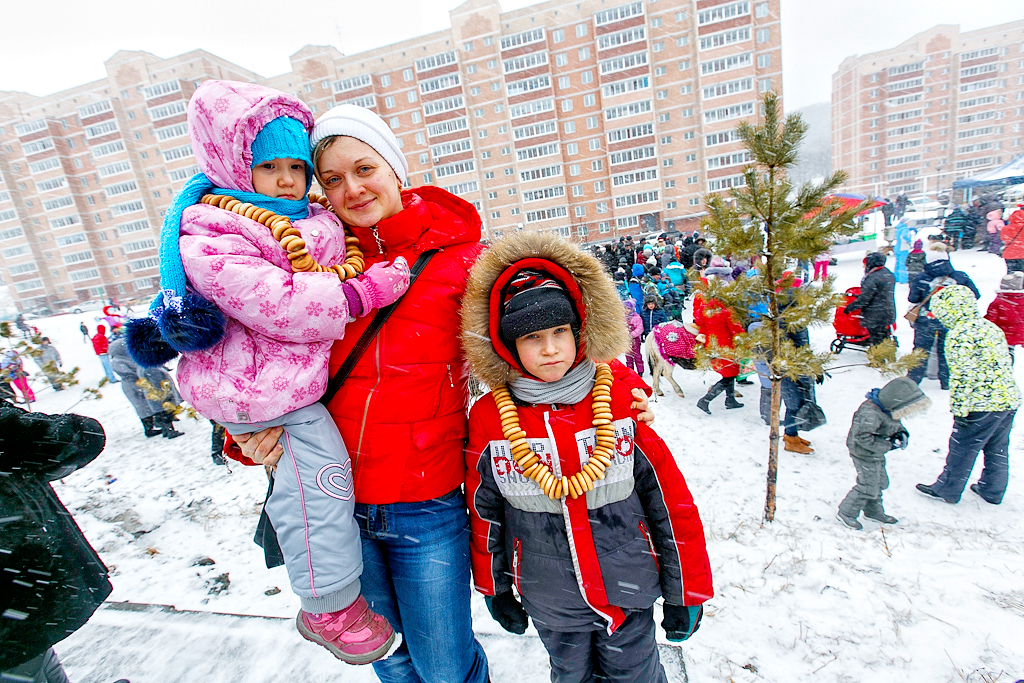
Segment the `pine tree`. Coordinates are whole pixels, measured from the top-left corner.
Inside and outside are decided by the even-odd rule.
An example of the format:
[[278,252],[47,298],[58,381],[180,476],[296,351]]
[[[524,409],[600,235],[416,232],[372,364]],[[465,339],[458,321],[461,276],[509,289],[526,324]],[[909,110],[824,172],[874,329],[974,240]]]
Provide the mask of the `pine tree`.
[[[830,248],[838,237],[858,232],[854,219],[869,203],[847,208],[828,196],[846,181],[846,174],[839,169],[819,184],[807,183],[795,189],[786,173],[797,161],[797,150],[808,129],[797,113],[782,119],[781,104],[776,93],[770,92],[763,97],[763,121],[756,125],[741,122],[736,131],[750,153],[751,162],[743,171],[744,185],[730,189],[727,196],[712,193],[705,197],[708,214],[701,225],[713,240],[715,252],[739,259],[754,257],[757,274],[728,283],[715,279],[705,287],[704,297],[723,301],[738,322],[744,320],[752,303],[758,302],[767,307],[760,327],[736,338],[734,349],[709,348],[707,354],[739,361],[762,360],[767,364],[772,388],[767,494],[763,520],[772,521],[775,515],[781,393],[782,378],[821,377],[831,354],[814,352],[809,346],[797,347],[786,336],[787,331],[831,322],[831,315],[843,295],[833,290],[831,277],[820,286],[793,288],[795,278],[789,268],[798,261],[809,261]],[[895,362],[895,345],[874,352],[868,362],[889,374],[901,374],[919,360],[914,354]]]

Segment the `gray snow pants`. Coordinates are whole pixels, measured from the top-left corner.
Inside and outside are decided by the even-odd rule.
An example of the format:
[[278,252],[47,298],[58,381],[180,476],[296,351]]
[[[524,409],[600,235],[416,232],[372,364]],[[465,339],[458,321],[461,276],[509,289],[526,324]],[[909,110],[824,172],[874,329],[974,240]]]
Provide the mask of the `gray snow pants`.
[[655,636],[655,626],[652,607],[645,610],[632,611],[615,633],[609,637],[604,623],[593,623],[593,630],[578,632],[553,631],[533,623],[549,655],[552,683],[589,683],[594,681],[630,683],[667,683],[666,673],[660,661]]
[[283,442],[284,452],[274,474],[273,491],[266,503],[266,511],[276,532],[293,592],[300,597],[302,610],[312,613],[337,612],[351,605],[361,593],[359,578],[362,571],[361,539],[354,515],[354,483],[349,456],[336,425],[324,405],[315,403],[273,420],[251,424],[222,423],[227,432],[234,435],[280,426],[284,428]]
[[886,470],[886,462],[884,457],[880,460],[870,460],[850,455],[857,472],[857,482],[839,506],[840,512],[847,516],[856,518],[860,515],[861,511],[879,513],[883,511],[881,496],[883,491],[888,488],[889,482]]

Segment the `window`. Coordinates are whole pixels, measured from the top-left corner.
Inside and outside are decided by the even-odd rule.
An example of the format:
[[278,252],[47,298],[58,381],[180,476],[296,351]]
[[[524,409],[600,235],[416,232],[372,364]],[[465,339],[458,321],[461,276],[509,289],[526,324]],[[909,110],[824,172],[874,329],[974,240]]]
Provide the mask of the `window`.
[[771,55],[764,54],[758,56],[757,63],[758,68],[763,69],[771,67]]
[[664,66],[659,66],[655,68],[654,72],[655,76],[662,76],[666,75],[668,69]]
[[699,206],[700,201],[699,198],[690,198],[688,201],[688,205],[691,206]]
[[697,158],[695,154],[687,154],[685,158],[686,162],[695,162]]
[[572,111],[573,107],[573,101],[571,98],[564,99],[561,104],[561,111],[566,112]]
[[400,121],[399,117],[391,117],[389,121],[389,124],[392,129],[397,129],[400,125]]
[[491,171],[487,171],[489,172],[485,172],[485,179],[493,179],[495,174]]
[[575,133],[576,129],[576,125],[575,121],[568,121],[563,124],[564,131],[566,134],[570,134]]
[[386,96],[385,99],[385,108],[393,108],[395,105],[395,100],[394,96]]
[[698,12],[698,25],[701,26],[730,19],[744,15],[749,14],[749,0],[742,0],[740,1],[716,6],[709,9]]
[[597,138],[590,139],[588,144],[589,150],[593,151],[600,150],[601,146],[600,145],[600,140],[601,139]]
[[571,82],[569,76],[561,76],[558,81],[559,89],[567,89],[571,87]]
[[588,107],[592,107],[596,105],[596,96],[593,94],[585,94],[583,100],[584,106]]
[[[569,167],[569,176],[579,176],[581,173],[581,168],[580,164],[571,164]],[[574,190],[575,193],[575,187]]]
[[676,39],[677,47],[683,47],[689,45],[689,36],[683,36]]
[[419,163],[422,165],[427,165],[430,161],[430,157],[428,153],[419,153]]
[[668,90],[660,90],[656,92],[656,99],[661,100],[667,99],[668,94]]
[[663,159],[662,162],[663,167],[668,167],[673,165],[673,159],[669,158],[665,159]]
[[595,193],[603,193],[605,190],[605,181],[596,181],[593,185]]
[[586,125],[588,129],[593,129],[598,127],[598,118],[595,116],[590,116],[586,118]]
[[759,3],[755,6],[755,18],[763,18],[769,15],[769,6],[767,2]]
[[509,155],[510,153],[510,147],[506,146],[501,148],[500,152],[503,156],[505,155]]
[[417,102],[418,98],[418,94],[416,90],[407,91],[407,99],[409,103],[413,103]]
[[491,91],[496,91],[500,90],[501,86],[500,82],[495,81],[490,84],[490,87]]
[[423,133],[417,132],[414,137],[416,143],[421,145],[425,144],[425,137]]
[[764,43],[769,42],[770,38],[770,29],[767,28],[763,29],[758,29],[756,32],[756,42],[760,44],[760,43]]
[[496,60],[491,59],[487,61],[487,68],[490,69],[495,69],[496,67]]
[[688,70],[691,65],[690,60],[686,59],[688,60],[683,60],[678,63],[678,69],[681,71]]
[[472,87],[470,90],[470,94],[473,96],[479,96],[481,91],[479,87]]
[[465,41],[463,48],[465,52],[469,52],[473,50],[473,42],[471,41],[467,41],[466,43]]
[[652,44],[652,52],[658,53],[664,50],[664,41],[659,41]]
[[515,196],[517,193],[517,188],[513,187],[507,190],[507,195],[510,196]]
[[[575,206],[574,209],[574,215],[578,218],[585,217],[586,211],[584,206]],[[581,226],[584,235],[586,232],[585,227]]]
[[484,110],[481,108],[479,108],[474,110],[474,117],[478,118],[482,118],[484,115]]
[[659,122],[664,123],[669,121],[670,119],[670,114],[668,113],[662,113],[664,114],[659,114],[658,119]]
[[551,32],[552,40],[553,43],[560,43],[565,40],[564,31],[563,29],[557,29]]
[[576,37],[582,37],[586,36],[588,31],[587,26],[584,22],[580,24],[576,25]]
[[675,187],[675,180],[668,180],[664,181],[664,186],[666,189]]
[[661,27],[662,25],[662,21],[663,21],[661,17],[656,17],[651,19],[651,26],[654,27]]
[[768,78],[769,79],[761,79],[758,81],[759,87],[759,93],[764,93],[770,91],[772,88],[772,79]]
[[500,218],[500,211],[492,211],[490,215],[491,219],[496,219]]
[[596,210],[598,214],[602,214],[607,213],[608,209],[608,203],[603,201],[596,204]]
[[477,71],[477,65],[473,64],[466,66],[466,72],[469,74],[475,74]]
[[681,22],[685,21],[687,17],[687,12],[683,11],[676,12],[674,17],[676,22]]
[[566,155],[574,155],[578,154],[578,143],[573,142],[566,144]]
[[593,82],[593,71],[588,70],[581,73],[581,82],[584,84],[588,84]]
[[567,66],[568,62],[567,53],[561,53],[556,55],[556,66],[562,67],[563,66]]
[[584,193],[582,185],[573,185],[572,188],[572,196],[577,197],[582,197]]
[[428,172],[423,174],[423,184],[429,184],[433,182],[433,174]]
[[488,131],[484,129],[485,130],[479,130],[478,133],[478,138],[486,138],[488,135]]
[[625,19],[634,16],[643,15],[643,2],[634,2],[626,5],[623,5],[596,13],[594,17],[595,25],[600,26]]

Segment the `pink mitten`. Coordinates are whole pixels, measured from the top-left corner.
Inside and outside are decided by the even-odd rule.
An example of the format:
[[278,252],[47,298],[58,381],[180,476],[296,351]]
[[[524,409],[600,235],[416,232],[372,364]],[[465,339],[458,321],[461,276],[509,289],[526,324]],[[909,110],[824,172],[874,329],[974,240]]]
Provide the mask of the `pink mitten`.
[[391,265],[380,263],[374,264],[356,279],[347,281],[357,293],[364,315],[372,309],[381,308],[397,301],[409,287],[410,281],[410,270],[407,262],[404,257],[398,256]]

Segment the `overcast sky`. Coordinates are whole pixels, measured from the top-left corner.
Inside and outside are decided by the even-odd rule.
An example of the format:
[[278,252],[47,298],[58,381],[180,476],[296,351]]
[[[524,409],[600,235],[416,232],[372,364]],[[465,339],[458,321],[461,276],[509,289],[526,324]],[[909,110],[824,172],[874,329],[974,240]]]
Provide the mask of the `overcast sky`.
[[[449,27],[448,11],[463,0],[339,0],[303,3],[300,9],[285,0],[177,0],[170,4],[154,4],[132,0],[46,0],[42,2],[4,2],[0,39],[0,90],[21,90],[40,96],[104,77],[103,62],[120,49],[144,50],[167,58],[199,47],[268,77],[289,71],[288,56],[307,44],[332,44],[349,54]],[[1024,1],[1015,0],[782,0],[783,28],[784,91],[787,110],[830,100],[830,77],[844,57],[891,47],[920,31],[940,23],[959,24],[962,31],[1024,19]],[[502,9],[509,10],[535,4],[534,0],[502,0]]]

